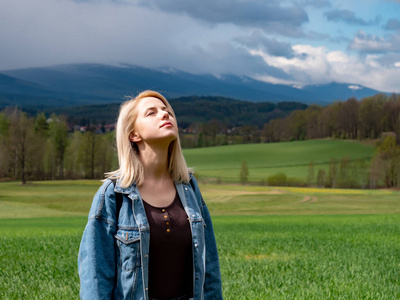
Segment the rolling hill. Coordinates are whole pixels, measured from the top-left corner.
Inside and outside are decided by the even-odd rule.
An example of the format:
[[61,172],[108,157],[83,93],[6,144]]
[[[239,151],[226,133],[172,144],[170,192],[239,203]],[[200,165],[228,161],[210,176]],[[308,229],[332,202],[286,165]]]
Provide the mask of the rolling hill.
[[125,95],[135,95],[140,91],[147,89],[153,89],[159,91],[169,98],[197,95],[198,96],[219,96],[254,102],[271,102],[294,101],[309,104],[319,104],[324,105],[336,100],[345,100],[351,97],[361,98],[377,94],[379,91],[356,85],[344,83],[332,83],[324,85],[307,86],[300,88],[279,84],[272,84],[255,80],[246,76],[224,75],[218,77],[210,75],[196,75],[171,68],[151,69],[130,65],[113,66],[97,64],[70,64],[45,67],[0,71],[0,108],[12,104],[24,107],[28,106],[51,107],[98,104],[114,102],[121,102]]
[[193,167],[200,178],[216,178],[226,182],[239,182],[239,175],[242,162],[246,160],[249,171],[249,181],[254,182],[264,181],[269,177],[279,172],[283,172],[289,177],[293,177],[305,181],[307,177],[310,162],[312,161],[314,165],[314,174],[317,175],[318,169],[328,170],[331,158],[336,158],[338,164],[343,157],[348,156],[353,160],[358,159],[370,159],[373,155],[374,151],[374,147],[360,142],[340,140],[310,140],[308,141],[303,141],[262,144],[250,144],[236,145],[190,149],[185,149],[184,153],[188,166]]

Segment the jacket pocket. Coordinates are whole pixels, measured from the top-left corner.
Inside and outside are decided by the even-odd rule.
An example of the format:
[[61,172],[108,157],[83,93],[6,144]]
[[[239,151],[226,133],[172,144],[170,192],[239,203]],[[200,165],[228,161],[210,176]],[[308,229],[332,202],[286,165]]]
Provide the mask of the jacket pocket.
[[123,230],[119,229],[117,232],[115,236],[114,236],[118,250],[119,257],[117,257],[118,264],[120,265],[123,270],[127,271],[131,271],[138,267],[140,267],[141,263],[140,252],[140,232],[137,230]]
[[202,227],[206,227],[205,223],[203,219],[204,218],[198,217],[196,218],[190,218],[190,222],[192,223],[192,226],[201,228]]
[[194,219],[190,219],[192,235],[192,237],[196,244],[200,241],[203,241],[204,244],[205,232],[205,223],[203,219],[201,218],[192,218]]

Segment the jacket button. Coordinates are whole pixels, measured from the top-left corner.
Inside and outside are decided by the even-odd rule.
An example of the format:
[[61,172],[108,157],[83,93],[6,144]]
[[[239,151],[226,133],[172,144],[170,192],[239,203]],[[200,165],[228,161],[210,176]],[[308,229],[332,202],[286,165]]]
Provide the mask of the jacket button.
[[194,244],[194,247],[198,247],[198,244]]
[[186,186],[185,189],[186,190],[188,190]]

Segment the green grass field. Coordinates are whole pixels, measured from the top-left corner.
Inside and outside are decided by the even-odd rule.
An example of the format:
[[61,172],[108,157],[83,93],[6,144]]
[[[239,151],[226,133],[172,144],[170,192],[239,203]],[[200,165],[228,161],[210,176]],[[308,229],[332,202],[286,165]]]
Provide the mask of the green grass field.
[[329,163],[331,158],[335,158],[339,163],[342,158],[348,156],[352,159],[369,159],[373,156],[374,150],[373,146],[363,143],[354,141],[334,140],[310,140],[306,141],[287,142],[267,144],[252,144],[212,147],[207,148],[185,149],[184,154],[187,162],[189,166],[194,168],[201,178],[218,178],[225,182],[239,182],[239,175],[242,162],[246,159],[249,170],[249,182],[256,182],[265,180],[270,176],[282,171],[288,176],[305,180],[307,178],[309,163],[313,161],[315,172],[316,175],[319,168],[328,170]]
[[[400,192],[392,190],[352,190],[305,188],[285,188],[230,185],[200,185],[201,190],[212,214],[220,256],[225,299],[399,299],[400,293]],[[50,182],[36,182],[23,186],[18,183],[0,183],[0,299],[78,299],[79,281],[77,271],[77,255],[79,244],[92,198],[99,185],[100,181],[54,181]]]

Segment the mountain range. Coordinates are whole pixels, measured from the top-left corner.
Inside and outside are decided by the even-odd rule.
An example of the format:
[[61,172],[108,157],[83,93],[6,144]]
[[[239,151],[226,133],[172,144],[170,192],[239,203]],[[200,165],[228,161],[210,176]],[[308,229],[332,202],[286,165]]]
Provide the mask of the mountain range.
[[361,99],[381,92],[362,86],[349,83],[332,83],[320,85],[312,85],[299,88],[287,85],[267,83],[243,76],[229,75],[223,75],[219,76],[190,74],[170,67],[157,69],[152,69],[126,64],[115,66],[96,64],[69,64],[45,67],[41,67],[0,71],[0,107],[17,105],[24,108],[66,107],[71,106],[100,104],[121,102],[125,96],[132,96],[146,89],[152,89],[160,92],[168,98],[176,98],[195,95],[200,96],[219,96],[254,102],[269,102],[276,103],[286,101],[293,101],[308,104],[315,104],[326,105],[337,100],[346,100],[351,97]]

